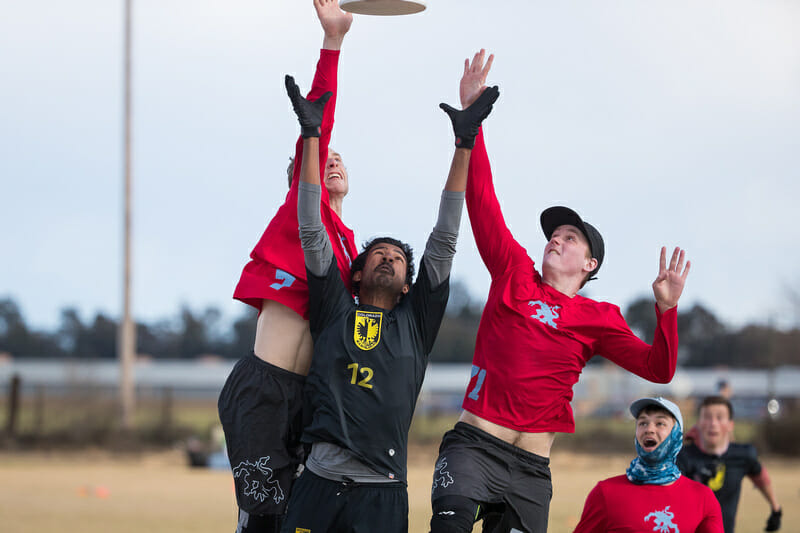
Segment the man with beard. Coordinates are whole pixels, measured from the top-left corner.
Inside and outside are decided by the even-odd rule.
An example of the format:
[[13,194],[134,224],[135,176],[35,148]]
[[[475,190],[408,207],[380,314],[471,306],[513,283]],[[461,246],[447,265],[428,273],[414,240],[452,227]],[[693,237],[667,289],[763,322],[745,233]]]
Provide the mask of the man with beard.
[[407,244],[387,236],[370,241],[352,264],[351,278],[357,304],[338,274],[328,236],[319,216],[320,172],[311,155],[317,151],[319,127],[327,95],[313,102],[304,99],[291,76],[286,77],[287,90],[301,125],[304,144],[298,202],[298,219],[309,284],[310,327],[314,343],[314,355],[306,384],[304,409],[307,416],[302,442],[312,445],[306,466],[291,495],[283,531],[380,531],[390,533],[408,532],[407,459],[408,431],[432,347],[443,317],[449,293],[449,276],[457,239],[471,149],[481,121],[487,117],[499,93],[497,87],[485,89],[472,105],[460,112],[442,103],[452,122],[456,140],[455,152],[440,203],[438,219],[428,240],[417,280],[412,284],[414,269],[411,249]]

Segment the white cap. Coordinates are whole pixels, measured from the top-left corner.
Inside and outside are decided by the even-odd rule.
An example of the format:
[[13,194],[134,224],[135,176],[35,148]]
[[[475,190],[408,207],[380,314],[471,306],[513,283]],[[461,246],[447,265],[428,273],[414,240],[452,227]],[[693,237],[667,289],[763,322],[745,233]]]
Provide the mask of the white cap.
[[684,428],[681,412],[678,406],[674,403],[662,397],[646,397],[637,400],[632,403],[630,407],[630,411],[634,418],[637,418],[643,409],[649,406],[654,406],[662,408],[668,411],[677,421],[683,432]]

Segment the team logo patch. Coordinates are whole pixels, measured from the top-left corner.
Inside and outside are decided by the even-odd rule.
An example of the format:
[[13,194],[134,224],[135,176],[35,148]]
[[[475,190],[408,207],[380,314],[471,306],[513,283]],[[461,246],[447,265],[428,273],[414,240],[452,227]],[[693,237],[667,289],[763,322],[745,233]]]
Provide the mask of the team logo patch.
[[666,506],[664,510],[652,512],[645,516],[644,521],[647,522],[652,518],[655,525],[652,530],[661,533],[680,533],[678,526],[671,521],[675,515],[669,511],[670,506]]
[[357,347],[363,350],[367,351],[372,349],[379,344],[380,340],[382,317],[383,313],[357,310],[356,313],[354,331],[354,341]]
[[715,492],[720,490],[724,484],[725,480],[726,469],[725,464],[720,464],[717,469],[716,473],[713,477],[709,479],[707,485]]
[[540,300],[529,301],[528,306],[536,308],[536,312],[529,316],[557,330],[558,328],[556,321],[560,316],[558,312],[561,306],[551,306]]

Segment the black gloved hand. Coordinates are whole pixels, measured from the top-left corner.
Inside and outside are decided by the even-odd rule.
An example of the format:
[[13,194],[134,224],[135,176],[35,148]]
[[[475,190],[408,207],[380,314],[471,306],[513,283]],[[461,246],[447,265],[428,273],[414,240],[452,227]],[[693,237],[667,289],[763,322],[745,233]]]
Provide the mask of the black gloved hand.
[[456,147],[473,149],[474,145],[474,141],[483,120],[488,116],[492,109],[492,105],[497,99],[499,95],[499,89],[497,85],[484,90],[478,98],[469,106],[463,110],[458,110],[443,102],[438,106],[447,113],[451,120],[456,139],[455,142]]
[[778,509],[777,511],[772,511],[767,521],[765,531],[778,531],[781,525],[782,509]]
[[321,133],[321,127],[324,109],[325,105],[333,93],[329,91],[325,93],[318,99],[314,101],[310,101],[303,97],[293,77],[289,75],[285,75],[285,81],[286,89],[301,126],[301,134],[304,139],[312,137],[319,137]]

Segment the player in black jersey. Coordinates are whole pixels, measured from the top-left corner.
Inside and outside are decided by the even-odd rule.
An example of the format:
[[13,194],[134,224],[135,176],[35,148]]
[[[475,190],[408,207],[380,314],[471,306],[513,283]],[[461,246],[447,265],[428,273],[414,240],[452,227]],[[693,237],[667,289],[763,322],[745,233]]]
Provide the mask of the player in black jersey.
[[733,409],[729,400],[721,396],[712,396],[704,399],[699,408],[697,425],[699,438],[692,444],[684,446],[677,459],[678,466],[683,474],[710,487],[719,501],[722,510],[725,533],[733,533],[742,481],[745,476],[749,477],[770,505],[770,512],[765,531],[776,531],[780,529],[782,512],[766,470],[759,462],[755,447],[751,445],[731,442],[733,430]]
[[350,272],[357,303],[340,278],[327,232],[320,219],[319,169],[316,158],[318,137],[326,95],[314,102],[305,101],[291,76],[286,79],[287,89],[301,125],[304,144],[298,199],[298,219],[308,277],[310,322],[314,353],[304,392],[304,411],[307,416],[302,441],[312,446],[305,468],[292,490],[283,532],[363,531],[408,532],[407,445],[408,431],[427,365],[429,355],[443,317],[449,293],[449,275],[457,239],[472,144],[481,122],[488,114],[499,93],[496,87],[485,90],[474,104],[461,112],[442,104],[451,119],[456,136],[456,149],[440,204],[438,220],[428,240],[417,280],[413,283],[413,257],[409,246],[393,238],[378,238],[366,244],[363,252],[354,261]]

